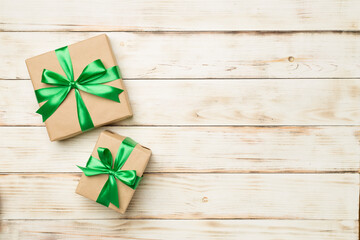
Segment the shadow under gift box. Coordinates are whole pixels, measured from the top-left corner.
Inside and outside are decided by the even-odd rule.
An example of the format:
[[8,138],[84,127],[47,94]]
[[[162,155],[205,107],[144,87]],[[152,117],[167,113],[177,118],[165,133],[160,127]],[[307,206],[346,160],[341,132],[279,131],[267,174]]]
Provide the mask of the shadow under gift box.
[[[94,201],[96,201],[101,191],[109,176],[108,174],[102,174],[88,177],[83,173],[77,186],[76,193],[81,195]],[[137,144],[124,164],[121,170],[136,170],[136,175],[140,177],[142,176],[149,161],[151,156],[151,150],[139,144]],[[125,138],[115,133],[108,131],[103,131],[100,135],[98,140],[91,155],[99,160],[99,156],[97,150],[100,147],[109,149],[111,153],[113,158],[113,162],[116,155],[120,146]],[[134,194],[135,190],[124,184],[120,180],[116,179],[117,186],[118,190],[119,200],[119,209],[110,202],[109,208],[114,210],[123,214],[126,210]],[[98,207],[101,207],[100,203]],[[140,183],[141,186],[141,180]]]
[[[94,125],[94,128],[122,120],[132,116],[132,112],[128,98],[128,95],[123,82],[121,78],[104,84],[125,90],[119,95],[120,103],[104,98],[90,94],[80,90],[80,94],[88,110]],[[74,44],[68,45],[68,48],[72,62],[75,82],[86,66],[95,60],[100,59],[104,65],[106,69],[117,65],[116,60],[114,56],[107,36],[103,34]],[[66,139],[82,133],[78,118],[77,107],[74,88],[69,93],[65,99],[56,110],[45,122],[49,137],[51,141]],[[34,89],[34,90],[51,87],[53,86],[41,82],[43,70],[47,69],[60,74],[66,76],[57,58],[55,51],[51,51],[28,59],[27,58],[26,63]],[[39,104],[41,107],[44,103]]]

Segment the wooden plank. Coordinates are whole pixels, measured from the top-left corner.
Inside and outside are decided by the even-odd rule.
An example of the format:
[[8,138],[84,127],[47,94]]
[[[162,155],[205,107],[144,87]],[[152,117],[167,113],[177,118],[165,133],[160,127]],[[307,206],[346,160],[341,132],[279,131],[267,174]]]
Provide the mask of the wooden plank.
[[[126,81],[126,83],[134,113],[134,117],[118,124],[127,125],[229,125],[235,126],[242,125],[351,125],[360,124],[360,80],[328,79],[305,79],[300,81],[292,79],[274,79],[270,80],[201,80],[148,80]],[[8,80],[0,82],[0,89],[2,93],[2,101],[0,101],[0,125],[5,126],[24,125],[42,125],[41,116],[35,113],[38,107],[30,81],[26,80]]]
[[227,0],[205,0],[183,1],[179,0],[167,1],[156,0],[152,1],[133,1],[129,0],[100,2],[96,1],[80,1],[74,2],[70,0],[50,2],[45,0],[35,0],[30,8],[25,0],[19,1],[6,0],[1,2],[0,13],[0,31],[105,31],[163,31],[167,30],[184,31],[209,31],[266,30],[358,30],[360,19],[358,13],[360,6],[359,1],[353,0],[312,1],[304,0],[295,1],[277,0],[255,0],[251,1]]
[[310,240],[340,240],[344,239],[351,240],[358,240],[357,235],[357,221],[311,220],[230,220],[134,220],[115,220],[7,220],[2,222],[2,239],[35,239],[39,240],[58,239],[65,239],[69,240],[82,239],[94,240],[103,239],[147,239],[167,240],[170,239],[223,239],[233,240],[244,239],[269,240],[301,240],[305,239]]
[[120,134],[134,138],[140,143],[152,149],[153,155],[147,168],[146,172],[226,172],[230,173],[265,172],[358,172],[360,168],[359,157],[360,153],[359,142],[359,127],[295,127],[220,127],[214,128],[200,127],[109,127],[95,130],[65,141],[52,143],[48,139],[46,129],[37,127],[0,127],[0,150],[1,154],[0,173],[13,172],[80,172],[75,164],[85,164],[94,146],[100,132],[104,129],[109,129]]
[[20,174],[0,175],[0,184],[2,208],[2,219],[107,219],[112,218],[193,219],[223,218],[230,219],[309,219],[318,220],[322,219],[337,220],[358,220],[359,174],[173,174],[146,174],[141,184],[137,190],[126,214],[121,215],[114,211],[74,193],[80,174]]
[[[264,33],[252,32],[228,33],[140,33],[113,32],[107,33],[110,38],[114,52],[125,79],[148,78],[284,78],[351,78],[360,77],[360,67],[357,54],[360,50],[360,34],[351,32],[338,33],[298,32],[279,33],[275,32]],[[0,79],[25,79],[29,76],[23,60],[27,58],[100,34],[96,32],[73,33],[55,32],[51,33],[47,32],[30,33],[24,32],[1,32],[0,37],[0,44],[7,47],[2,48],[0,63],[3,69],[0,73]]]

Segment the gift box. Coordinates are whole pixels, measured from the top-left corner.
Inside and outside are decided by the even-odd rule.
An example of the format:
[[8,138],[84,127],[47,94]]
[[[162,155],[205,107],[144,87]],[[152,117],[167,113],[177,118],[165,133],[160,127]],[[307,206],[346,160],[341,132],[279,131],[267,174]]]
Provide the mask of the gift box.
[[41,114],[44,121],[51,141],[60,140],[71,137],[96,127],[119,121],[132,116],[132,111],[129,103],[128,96],[107,36],[104,34],[89,39],[48,52],[38,56],[27,59],[26,63],[35,92],[36,97],[39,103],[40,107],[37,113]]
[[142,177],[151,155],[151,150],[137,143],[128,137],[124,137],[109,131],[102,131],[92,153],[85,167],[78,166],[83,172],[76,190],[76,193],[121,213],[125,212]]

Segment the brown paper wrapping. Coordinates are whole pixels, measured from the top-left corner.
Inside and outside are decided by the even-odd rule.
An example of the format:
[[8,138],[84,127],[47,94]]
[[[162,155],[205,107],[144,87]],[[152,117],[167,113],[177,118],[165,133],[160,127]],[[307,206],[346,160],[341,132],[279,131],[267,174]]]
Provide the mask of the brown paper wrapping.
[[[105,84],[125,90],[119,95],[120,103],[96,96],[90,94],[82,91],[80,93],[93,121],[95,128],[107,124],[121,120],[132,116],[132,111],[129,102],[127,92],[123,83],[122,78]],[[108,38],[104,34],[73,44],[68,46],[73,66],[74,78],[76,80],[87,65],[97,59],[101,59],[105,67],[108,68],[117,65],[116,60],[114,56]],[[82,133],[78,120],[75,96],[75,91],[71,90],[67,97],[59,107],[45,122],[49,137],[51,141],[60,140],[68,138],[76,135]],[[66,76],[60,65],[56,56],[55,51],[51,51],[46,53],[26,60],[26,63],[34,89],[34,90],[52,86],[47,84],[41,83],[41,77],[44,68]]]
[[[88,177],[83,174],[82,175],[76,190],[76,193],[81,195],[94,201],[96,201],[104,185],[109,176],[104,174],[95,176]],[[142,176],[150,158],[151,154],[151,150],[139,144],[138,143],[121,169],[126,170],[136,170],[137,176]],[[119,135],[109,131],[103,131],[100,135],[92,153],[92,156],[99,159],[97,151],[98,147],[108,148],[111,152],[114,159],[120,146],[125,137]],[[121,182],[116,178],[118,189],[119,197],[119,201],[120,209],[110,203],[109,208],[121,213],[125,212],[132,198],[135,191]]]

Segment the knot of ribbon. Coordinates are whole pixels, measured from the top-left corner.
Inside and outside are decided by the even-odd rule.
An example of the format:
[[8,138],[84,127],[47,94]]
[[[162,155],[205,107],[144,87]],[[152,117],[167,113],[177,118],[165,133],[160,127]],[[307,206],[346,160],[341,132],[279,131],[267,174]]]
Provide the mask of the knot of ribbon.
[[43,121],[46,121],[57,109],[67,96],[72,89],[74,89],[77,106],[78,119],[82,131],[88,130],[94,127],[93,121],[81,96],[79,90],[104,98],[114,101],[120,102],[119,95],[124,90],[107,85],[102,84],[113,81],[121,78],[120,72],[118,66],[114,66],[106,69],[100,58],[88,64],[84,69],[76,81],[74,79],[73,67],[69,51],[67,46],[55,50],[56,55],[61,67],[65,73],[66,77],[58,73],[45,69],[43,70],[41,82],[55,86],[36,90],[35,93],[38,103],[45,102],[37,111],[37,113],[41,114]]
[[102,189],[96,201],[101,204],[108,207],[111,202],[114,205],[119,209],[119,199],[118,188],[116,180],[117,179],[126,185],[133,189],[136,189],[139,183],[142,178],[136,175],[136,170],[121,170],[122,167],[127,160],[137,143],[130,138],[125,138],[121,144],[118,151],[114,161],[111,153],[109,149],[100,147],[97,150],[100,160],[92,156],[91,155],[85,167],[78,166],[83,172],[87,177],[103,174],[107,174],[109,176]]

